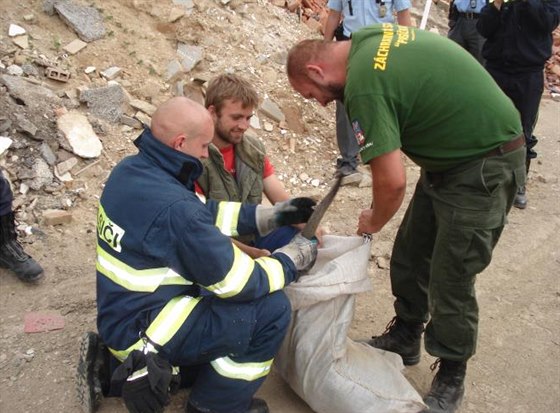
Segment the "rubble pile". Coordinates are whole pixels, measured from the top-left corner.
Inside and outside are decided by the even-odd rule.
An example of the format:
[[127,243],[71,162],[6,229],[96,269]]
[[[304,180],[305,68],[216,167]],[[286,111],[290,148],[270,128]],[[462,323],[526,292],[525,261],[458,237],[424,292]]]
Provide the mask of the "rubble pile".
[[553,33],[553,46],[552,55],[545,67],[545,82],[546,88],[550,94],[552,98],[556,100],[560,100],[560,27],[557,27]]

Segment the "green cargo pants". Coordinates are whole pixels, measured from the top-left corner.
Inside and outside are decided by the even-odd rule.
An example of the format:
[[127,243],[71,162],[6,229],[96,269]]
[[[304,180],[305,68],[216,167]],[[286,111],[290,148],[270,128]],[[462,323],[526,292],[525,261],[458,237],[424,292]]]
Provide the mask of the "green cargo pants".
[[474,287],[476,275],[484,270],[491,261],[492,252],[502,232],[518,186],[525,185],[525,147],[506,154],[472,161],[440,174],[435,174],[423,171],[396,237],[391,258],[391,282],[396,314],[406,322],[428,322],[424,337],[426,351],[433,356],[457,361],[466,360],[475,353],[478,327],[478,306]]

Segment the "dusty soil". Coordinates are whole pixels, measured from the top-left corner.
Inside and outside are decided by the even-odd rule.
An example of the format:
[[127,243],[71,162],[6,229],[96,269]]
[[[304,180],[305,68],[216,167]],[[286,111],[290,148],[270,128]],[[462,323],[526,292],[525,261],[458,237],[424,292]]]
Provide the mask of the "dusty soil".
[[[59,19],[41,13],[42,1],[0,2],[2,31],[11,23],[22,23],[21,16],[33,12],[36,22],[28,29],[33,35],[33,47],[42,52],[62,57],[75,74],[70,85],[48,84],[61,90],[93,82],[83,74],[83,67],[117,65],[126,69],[121,83],[135,96],[157,104],[171,95],[170,86],[161,79],[167,62],[174,53],[175,39],[189,40],[206,48],[206,57],[191,75],[207,78],[228,68],[253,80],[261,96],[268,95],[285,108],[291,108],[303,121],[303,130],[282,133],[276,125],[272,132],[259,131],[279,174],[292,194],[322,195],[332,175],[337,152],[334,140],[334,107],[322,108],[293,94],[277,59],[295,40],[316,35],[297,22],[297,16],[262,1],[235,2],[248,5],[244,13],[236,13],[210,0],[198,2],[193,16],[173,24],[165,23],[167,1],[155,8],[146,1],[105,1],[97,3],[104,11],[106,25],[113,34],[90,45],[76,56],[63,56],[58,48],[76,37]],[[529,207],[524,211],[513,210],[490,267],[480,275],[477,284],[481,318],[478,351],[469,364],[466,395],[461,413],[514,412],[560,412],[560,321],[559,312],[560,236],[560,103],[544,98],[536,134],[541,140],[537,148],[540,157],[533,165],[528,184]],[[73,222],[54,228],[35,223],[45,235],[21,236],[26,249],[45,267],[46,278],[36,286],[25,285],[5,270],[0,270],[0,412],[80,412],[75,396],[75,373],[80,337],[86,330],[95,330],[95,221],[97,201],[110,168],[134,149],[132,141],[138,132],[104,124],[102,136],[104,152],[99,162],[75,178],[72,187],[85,189],[72,206]],[[381,332],[393,314],[389,277],[386,267],[396,229],[406,205],[374,239],[370,269],[374,290],[358,297],[351,338],[365,338]],[[343,187],[326,217],[326,225],[333,234],[354,234],[359,211],[371,202],[371,187]],[[273,370],[260,392],[274,413],[309,413],[310,409]],[[62,330],[31,334],[23,333],[25,314],[33,311],[63,315],[66,324]],[[418,391],[424,395],[431,382],[430,364],[435,360],[425,353],[420,364],[403,371]],[[119,399],[106,399],[99,412],[126,412]],[[188,392],[180,391],[166,411],[181,412]],[[414,186],[418,172],[414,164],[408,163],[408,195]],[[442,10],[435,10],[433,25],[442,28]],[[291,152],[288,136],[296,140],[296,150]],[[318,188],[310,184],[311,178],[320,180]],[[101,79],[94,79],[93,84],[102,84]]]

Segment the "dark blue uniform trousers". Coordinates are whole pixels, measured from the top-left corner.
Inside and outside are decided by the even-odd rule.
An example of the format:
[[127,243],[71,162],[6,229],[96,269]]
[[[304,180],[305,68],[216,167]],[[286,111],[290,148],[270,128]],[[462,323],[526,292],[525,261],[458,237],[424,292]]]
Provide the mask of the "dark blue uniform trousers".
[[248,409],[253,396],[265,380],[265,376],[252,380],[237,379],[222,376],[209,362],[224,357],[229,357],[234,363],[261,363],[273,359],[280,347],[290,322],[291,314],[290,304],[283,290],[249,302],[237,302],[211,297],[204,298],[198,306],[200,312],[196,317],[195,325],[186,322],[160,352],[174,366],[195,366],[198,371],[190,396],[190,402],[197,407],[219,413],[245,413]]

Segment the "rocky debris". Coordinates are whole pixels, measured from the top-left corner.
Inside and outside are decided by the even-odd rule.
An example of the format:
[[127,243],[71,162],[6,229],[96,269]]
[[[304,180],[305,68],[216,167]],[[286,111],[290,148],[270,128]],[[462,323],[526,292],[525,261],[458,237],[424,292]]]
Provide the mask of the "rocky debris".
[[55,67],[48,67],[45,71],[45,75],[50,79],[56,80],[62,82],[68,82],[69,78],[70,78],[70,74],[68,71]]
[[40,190],[44,187],[49,185],[53,182],[54,176],[48,164],[41,158],[36,158],[33,163],[32,168],[29,175],[27,175],[28,179],[26,183],[30,188],[36,191]]
[[1,157],[6,153],[7,149],[11,146],[13,142],[12,139],[9,138],[4,136],[0,136],[0,157]]
[[66,24],[73,29],[80,38],[85,42],[91,42],[103,38],[105,35],[105,27],[103,22],[103,18],[96,8],[89,6],[85,6],[70,2],[63,1],[65,2],[55,2],[54,8]]
[[203,49],[200,47],[187,44],[183,43],[179,43],[177,47],[177,54],[180,59],[182,67],[185,72],[189,72],[200,62],[203,57]]
[[72,215],[69,211],[63,210],[49,209],[44,211],[42,215],[45,225],[59,225],[69,223],[72,221]]
[[118,122],[123,114],[126,112],[128,105],[128,98],[123,88],[118,84],[114,83],[109,85],[97,88],[83,90],[79,95],[79,100],[88,104],[89,112],[101,118],[114,123]]
[[265,98],[259,108],[264,114],[277,122],[281,122],[285,121],[285,115],[275,102],[273,102],[270,98],[266,97]]
[[14,24],[10,24],[8,31],[9,38],[10,37],[14,37],[26,34],[26,30],[22,27],[18,25]]
[[64,50],[73,55],[77,53],[87,46],[87,43],[79,39],[75,39],[64,47]]
[[116,79],[122,73],[122,69],[116,66],[112,66],[100,72],[101,76],[107,80],[109,81],[112,80]]
[[27,79],[19,77],[7,75],[0,75],[0,83],[4,84],[7,88],[9,93],[16,101],[21,102],[29,108],[35,110],[45,111],[45,104],[53,107],[62,105],[61,99],[49,88],[29,82]]
[[156,111],[156,107],[153,105],[147,102],[137,99],[131,99],[129,102],[130,106],[141,111],[150,116]]
[[58,117],[57,121],[57,125],[59,129],[65,136],[72,149],[73,153],[83,158],[97,158],[101,153],[102,145],[98,137],[95,133],[91,125],[85,116],[79,112],[75,111],[71,111]]

